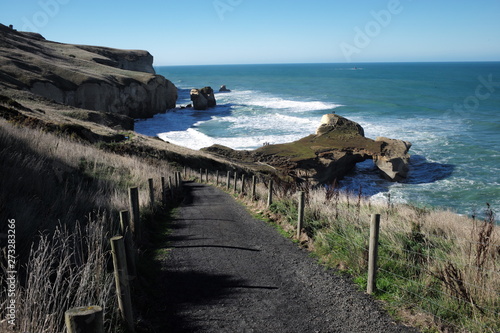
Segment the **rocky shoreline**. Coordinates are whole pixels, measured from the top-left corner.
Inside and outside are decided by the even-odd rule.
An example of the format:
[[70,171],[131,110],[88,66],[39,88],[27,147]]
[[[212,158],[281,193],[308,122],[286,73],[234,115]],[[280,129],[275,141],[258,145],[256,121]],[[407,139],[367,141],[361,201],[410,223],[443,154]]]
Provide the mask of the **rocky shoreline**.
[[363,128],[358,124],[344,117],[334,114],[325,114],[322,119],[320,125],[315,133],[294,142],[282,144],[267,145],[252,151],[236,151],[220,145],[215,145],[201,150],[232,160],[270,166],[280,174],[298,180],[306,180],[318,183],[329,184],[341,179],[348,173],[352,171],[357,163],[372,159],[383,177],[391,181],[404,181],[408,175],[409,153],[411,143],[405,141],[380,137],[374,140],[365,137]]

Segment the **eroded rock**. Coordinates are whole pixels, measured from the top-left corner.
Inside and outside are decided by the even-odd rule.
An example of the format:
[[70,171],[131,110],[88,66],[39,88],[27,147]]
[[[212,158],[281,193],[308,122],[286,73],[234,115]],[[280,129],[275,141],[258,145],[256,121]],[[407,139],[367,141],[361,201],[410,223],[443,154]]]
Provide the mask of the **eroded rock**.
[[409,158],[408,151],[412,145],[408,142],[394,139],[382,138],[375,140],[364,137],[364,130],[359,124],[336,114],[323,115],[321,123],[316,133],[290,143],[267,145],[245,154],[237,153],[226,147],[222,150],[218,147],[213,147],[205,150],[214,154],[223,156],[229,159],[269,166],[282,174],[296,178],[307,177],[318,183],[331,183],[342,178],[354,169],[355,164],[372,158],[384,177],[392,181],[402,181],[407,177]]
[[377,137],[375,141],[382,142],[381,150],[380,154],[374,154],[373,157],[374,162],[385,178],[392,181],[402,181],[407,178],[409,170],[409,162],[410,156],[408,152],[411,147],[411,143],[405,141],[381,137]]
[[201,89],[191,89],[190,94],[191,101],[193,102],[193,108],[196,110],[206,110],[207,108],[216,106],[216,102],[213,89],[210,87],[205,87]]

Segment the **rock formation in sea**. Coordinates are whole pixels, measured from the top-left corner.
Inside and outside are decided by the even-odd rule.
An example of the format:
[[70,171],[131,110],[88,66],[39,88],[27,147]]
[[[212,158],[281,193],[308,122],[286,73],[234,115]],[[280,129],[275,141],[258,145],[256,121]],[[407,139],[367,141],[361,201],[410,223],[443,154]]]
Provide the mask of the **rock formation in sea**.
[[193,101],[193,108],[196,110],[206,110],[207,108],[216,106],[216,101],[212,87],[205,87],[201,89],[191,89],[190,94],[191,101]]
[[149,52],[137,50],[122,50],[103,47],[65,44],[48,41],[39,34],[17,31],[0,24],[0,86],[32,92],[61,104],[92,110],[121,114],[136,118],[146,118],[175,107],[177,98],[177,89],[171,82],[160,75],[156,75],[152,65],[153,57]]
[[253,151],[236,151],[220,145],[216,145],[203,149],[213,154],[240,161],[270,166],[284,175],[299,179],[303,177],[307,177],[319,183],[331,183],[335,180],[341,179],[348,173],[353,170],[356,164],[369,159],[373,159],[383,177],[392,181],[402,181],[408,176],[409,150],[411,146],[409,142],[393,139],[383,138],[371,139],[365,137],[363,128],[355,122],[335,114],[328,114],[323,116],[320,125],[315,133],[294,142],[281,144],[266,145]]

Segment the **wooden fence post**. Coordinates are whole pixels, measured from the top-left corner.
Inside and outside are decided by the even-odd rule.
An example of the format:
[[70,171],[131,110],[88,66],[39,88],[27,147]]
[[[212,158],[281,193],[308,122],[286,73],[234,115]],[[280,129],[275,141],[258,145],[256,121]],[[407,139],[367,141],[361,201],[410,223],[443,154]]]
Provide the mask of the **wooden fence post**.
[[185,165],[183,169],[184,171],[184,179],[187,179],[187,168]]
[[202,169],[201,167],[199,171],[200,183],[203,183],[203,176]]
[[231,189],[230,188],[230,171],[227,171],[227,184],[226,184],[227,186],[227,190]]
[[136,241],[139,242],[141,241],[141,230],[140,219],[139,202],[138,187],[129,188],[129,210],[131,214],[130,224],[132,233]]
[[238,181],[237,174],[238,176],[237,171],[234,171],[233,178],[234,176],[234,187],[233,189],[234,193],[237,193],[237,183]]
[[256,177],[254,174],[252,177],[252,187],[251,196],[254,201],[256,198]]
[[205,169],[206,182],[208,185],[209,181],[209,174],[208,169]]
[[242,194],[245,194],[245,174],[242,174],[242,178],[241,191]]
[[165,208],[167,205],[167,193],[166,188],[165,177],[161,177],[161,183],[162,203]]
[[127,265],[130,275],[136,276],[135,252],[135,251],[131,235],[130,226],[130,216],[128,211],[124,210],[125,211],[120,211],[120,228],[121,234],[124,238],[125,242],[125,247],[127,259]]
[[172,201],[174,198],[174,192],[173,185],[172,176],[169,176],[169,187],[171,195]]
[[178,176],[178,187],[181,188],[182,188],[182,181],[183,183],[182,173],[179,171],[177,172]]
[[304,191],[299,191],[298,213],[298,220],[297,233],[297,237],[299,240],[301,233],[301,231],[303,227],[304,216],[304,212],[305,196]]
[[372,294],[376,289],[377,260],[378,258],[378,244],[380,224],[380,214],[372,214],[371,217],[370,235],[369,250],[368,272],[367,291],[368,294]]
[[103,311],[102,307],[93,305],[93,306],[78,307],[69,309],[65,313],[65,322],[68,333],[104,333],[104,324]]
[[219,184],[219,170],[216,170],[216,186],[220,185]]
[[272,204],[273,198],[273,181],[271,178],[269,181],[268,198],[267,205],[268,209]]
[[110,239],[112,252],[114,271],[115,282],[119,308],[122,318],[126,323],[130,331],[134,333],[134,323],[132,306],[129,283],[130,276],[128,274],[126,258],[123,237],[121,236],[115,236]]
[[148,180],[149,193],[150,203],[150,208],[153,209],[154,207],[155,198],[154,195],[154,185],[153,180],[154,179],[150,178]]

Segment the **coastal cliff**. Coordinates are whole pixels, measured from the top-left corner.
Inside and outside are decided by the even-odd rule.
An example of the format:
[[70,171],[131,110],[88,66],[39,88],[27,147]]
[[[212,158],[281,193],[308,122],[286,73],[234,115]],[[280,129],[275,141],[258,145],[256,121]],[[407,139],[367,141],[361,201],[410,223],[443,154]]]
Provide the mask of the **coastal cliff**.
[[59,103],[79,108],[124,115],[134,118],[146,118],[175,107],[177,96],[177,89],[171,82],[160,75],[156,75],[152,65],[153,57],[149,52],[137,50],[121,50],[103,47],[65,44],[48,41],[39,34],[17,31],[0,24],[0,86],[13,89],[28,91]]

